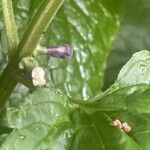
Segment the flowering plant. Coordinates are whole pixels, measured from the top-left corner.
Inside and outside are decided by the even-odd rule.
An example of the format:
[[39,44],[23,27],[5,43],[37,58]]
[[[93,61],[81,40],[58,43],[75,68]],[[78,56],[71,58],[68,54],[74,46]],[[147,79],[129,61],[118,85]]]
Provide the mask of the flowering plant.
[[118,30],[120,26],[122,8],[124,2],[120,0],[113,0],[108,2],[108,0],[96,1],[91,0],[87,1],[71,0],[44,0],[40,1],[28,0],[1,0],[2,16],[0,29],[1,33],[0,54],[0,126],[0,150],[35,150],[44,150],[48,149],[57,150],[61,149],[82,150],[99,150],[103,149],[122,150],[136,150],[140,149],[149,150],[149,136],[150,118],[149,114],[150,102],[150,79],[149,75],[150,71],[150,52],[145,50],[135,53],[120,71],[116,80],[106,91],[101,90],[103,89],[104,72],[107,58],[111,44],[114,35]]

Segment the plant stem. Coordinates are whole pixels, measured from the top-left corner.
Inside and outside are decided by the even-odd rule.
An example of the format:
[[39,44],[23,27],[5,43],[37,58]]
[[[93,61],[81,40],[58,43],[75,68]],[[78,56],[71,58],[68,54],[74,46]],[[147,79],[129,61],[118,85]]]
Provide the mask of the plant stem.
[[33,18],[29,24],[28,28],[23,37],[20,43],[19,44],[17,53],[20,54],[20,57],[24,57],[27,56],[32,55],[34,50],[35,50],[38,43],[40,39],[43,34],[43,33],[47,28],[49,24],[50,24],[58,10],[64,1],[65,0],[43,0],[40,6],[37,10]]
[[8,53],[10,58],[12,57],[13,53],[16,53],[14,52],[16,49],[19,41],[16,25],[14,15],[12,5],[12,1],[10,0],[2,0],[2,5],[3,13],[4,21],[6,32],[8,43],[9,50]]
[[14,76],[15,72],[17,69],[17,68],[14,64],[10,63],[9,63],[3,72],[0,78],[0,109],[2,109],[3,108],[7,98],[9,97],[16,85],[17,84],[17,80],[15,80]]
[[[48,26],[54,17],[56,13],[64,1],[65,0],[43,0],[40,6],[37,10],[33,18],[29,24],[28,28],[23,37],[17,48],[17,51],[15,51],[15,54],[13,53],[12,61],[11,61],[3,72],[0,78],[0,108],[3,108],[5,103],[7,99],[10,95],[15,87],[17,83],[17,81],[15,78],[15,74],[17,74],[18,70],[18,66],[19,60],[23,57],[27,56],[32,55],[41,37]],[[13,28],[9,26],[9,29],[7,32],[10,34],[10,33],[8,31],[12,30],[13,33],[14,28]],[[11,41],[12,47],[16,48],[14,47],[17,45],[17,41],[16,43],[12,43]],[[13,41],[12,33],[9,35],[10,41],[11,40]],[[8,1],[6,0],[2,0],[6,6],[5,1]],[[8,14],[11,12],[7,12],[9,17],[12,15]],[[15,38],[17,37],[15,34]]]
[[18,68],[18,71],[15,75],[15,79],[17,79],[17,81],[18,81],[28,88],[32,91],[36,90],[36,88],[33,84],[28,78],[25,74],[23,74]]

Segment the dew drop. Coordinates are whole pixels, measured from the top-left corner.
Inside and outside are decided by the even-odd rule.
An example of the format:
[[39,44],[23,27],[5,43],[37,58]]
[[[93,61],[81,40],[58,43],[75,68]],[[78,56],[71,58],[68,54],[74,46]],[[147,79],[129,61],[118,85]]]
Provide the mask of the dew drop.
[[20,135],[19,137],[21,140],[25,139],[25,136],[24,135]]
[[[39,131],[41,128],[40,127],[36,127],[36,130]],[[42,118],[42,117],[41,117]],[[41,120],[42,120],[42,119]]]
[[80,65],[79,68],[81,75],[82,78],[85,79],[85,71],[83,65]]
[[58,91],[55,91],[55,94],[58,94]]
[[141,74],[145,74],[148,70],[147,66],[143,64],[140,65],[140,70]]
[[71,132],[70,131],[66,131],[65,135],[67,139],[68,138],[71,138]]

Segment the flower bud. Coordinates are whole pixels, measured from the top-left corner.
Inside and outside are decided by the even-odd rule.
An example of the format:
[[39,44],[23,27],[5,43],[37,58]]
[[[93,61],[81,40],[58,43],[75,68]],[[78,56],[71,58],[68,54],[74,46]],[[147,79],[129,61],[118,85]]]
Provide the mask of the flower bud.
[[39,67],[35,67],[35,69],[34,67],[31,74],[33,85],[35,86],[39,86],[40,87],[46,84],[45,76],[45,72],[44,72],[43,68]]
[[113,120],[112,125],[118,128],[122,129],[123,126],[122,125],[121,121],[118,119],[114,120],[114,122]]
[[131,126],[129,126],[125,121],[123,124],[122,122],[123,130],[127,133],[131,132]]
[[73,51],[72,46],[71,46],[67,44],[63,45],[54,47],[47,48],[46,53],[51,56],[53,57],[65,59],[70,59],[72,55]]
[[39,67],[39,63],[37,61],[34,57],[25,57],[23,58],[22,58],[19,64],[19,69],[21,70],[22,76],[32,84],[32,86],[38,86],[40,87],[46,84],[45,76],[45,72],[44,72],[43,68]]

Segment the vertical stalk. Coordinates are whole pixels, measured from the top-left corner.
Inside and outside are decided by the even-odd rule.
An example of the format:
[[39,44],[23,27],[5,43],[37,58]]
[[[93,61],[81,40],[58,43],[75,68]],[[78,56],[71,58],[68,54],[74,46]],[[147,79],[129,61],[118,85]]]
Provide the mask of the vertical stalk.
[[9,51],[8,52],[10,58],[12,57],[13,53],[16,53],[14,52],[16,49],[19,41],[16,25],[14,15],[12,5],[12,1],[10,0],[2,0],[2,7],[3,11],[4,23],[6,31],[7,38],[8,42]]
[[[15,52],[12,53],[12,59],[2,74],[0,78],[0,109],[3,108],[5,103],[7,99],[10,95],[15,87],[17,83],[16,79],[14,74],[17,74],[18,70],[18,65],[20,58],[28,56],[33,54],[34,50],[35,50],[38,43],[43,34],[43,33],[51,22],[61,5],[63,4],[64,0],[42,0],[40,7],[38,8],[29,25]],[[8,38],[8,40],[12,49],[15,48],[18,42],[18,38],[15,24],[14,19],[10,19],[11,17],[14,18],[12,9],[12,5],[10,0],[2,0],[3,9],[7,34]],[[10,24],[9,19],[12,21]],[[11,9],[11,11],[9,10],[7,9]]]
[[4,108],[6,100],[10,95],[15,87],[17,83],[17,81],[14,77],[15,72],[17,69],[15,68],[17,68],[14,64],[10,63],[8,65],[3,72],[0,78],[0,112],[2,108]]

